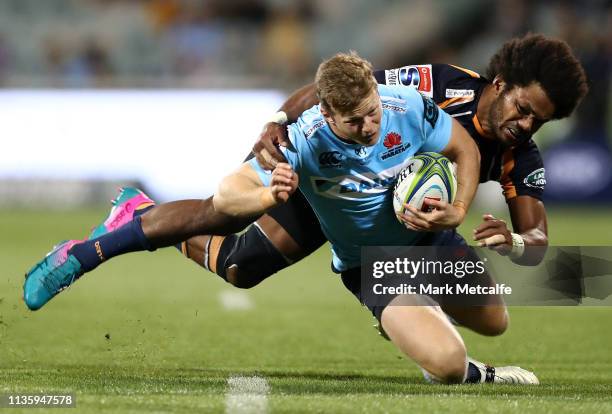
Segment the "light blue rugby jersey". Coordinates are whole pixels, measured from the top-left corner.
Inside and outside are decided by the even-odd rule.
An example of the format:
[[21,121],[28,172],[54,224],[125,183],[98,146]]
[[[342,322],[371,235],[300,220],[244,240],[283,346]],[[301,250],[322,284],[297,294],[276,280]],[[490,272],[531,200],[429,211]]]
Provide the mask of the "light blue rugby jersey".
[[[426,151],[441,152],[450,140],[452,122],[450,116],[440,109],[428,98],[423,97],[412,87],[378,85],[383,111],[381,122],[380,138],[376,144],[369,147],[343,142],[331,130],[321,114],[318,105],[304,112],[296,122],[288,126],[289,138],[293,146],[282,150],[289,163],[299,176],[299,187],[313,208],[320,222],[324,233],[332,245],[333,266],[337,272],[360,266],[360,247],[371,245],[413,245],[422,237],[422,233],[410,231],[395,218],[392,202],[393,185],[399,173],[407,164],[410,157],[416,153]],[[266,186],[270,184],[271,174],[260,167],[256,160],[252,158],[251,163]]]

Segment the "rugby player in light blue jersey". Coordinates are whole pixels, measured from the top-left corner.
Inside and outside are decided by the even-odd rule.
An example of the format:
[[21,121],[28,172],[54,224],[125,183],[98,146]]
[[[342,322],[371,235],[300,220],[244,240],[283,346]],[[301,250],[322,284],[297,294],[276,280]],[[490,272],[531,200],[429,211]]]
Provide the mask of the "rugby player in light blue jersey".
[[[439,110],[433,102],[419,94],[416,89],[378,85],[354,111],[348,109],[337,115],[330,109],[318,105],[303,113],[296,123],[289,125],[289,134],[293,147],[283,151],[288,163],[302,178],[299,187],[315,210],[327,239],[331,242],[333,257],[332,266],[336,273],[359,267],[361,245],[414,245],[423,237],[424,232],[408,231],[396,218],[391,207],[391,189],[400,171],[406,167],[411,156],[418,152],[446,152],[450,155],[460,154],[467,167],[462,167],[460,192],[453,206],[443,205],[433,214],[441,217],[440,229],[456,227],[462,220],[466,206],[471,200],[474,184],[466,185],[463,181],[468,178],[468,166],[478,169],[478,153],[472,140],[467,140],[462,149],[459,144],[449,146],[453,124],[452,118]],[[271,176],[252,158],[246,168],[255,169],[264,184],[269,185]],[[404,219],[413,227],[418,227],[418,221],[407,215]],[[394,136],[394,145],[386,146],[387,136]],[[459,132],[454,135],[464,137],[463,128],[455,127]],[[353,94],[349,88],[345,94]]]
[[[414,89],[376,85],[370,64],[355,54],[339,54],[320,65],[316,78],[317,92],[321,103],[307,111],[289,129],[289,137],[292,145],[284,150],[287,163],[279,163],[272,173],[266,172],[253,160],[242,165],[240,169],[224,179],[213,199],[215,209],[222,213],[238,217],[248,217],[260,214],[286,201],[298,186],[313,208],[332,247],[334,271],[341,273],[345,286],[360,299],[359,285],[360,247],[366,245],[414,245],[427,235],[419,230],[442,230],[456,227],[461,223],[475,193],[479,172],[479,152],[474,142],[460,125]],[[430,378],[446,383],[469,382],[471,364],[480,378],[481,374],[473,363],[469,364],[464,343],[458,333],[437,306],[369,306],[394,344],[424,370]],[[425,151],[441,152],[457,164],[458,191],[454,203],[432,202],[433,212],[421,212],[410,207],[410,213],[399,217],[405,225],[400,224],[394,217],[390,199],[393,183],[411,155]],[[517,368],[510,374],[522,377],[515,382],[538,383],[533,373]],[[384,146],[385,137],[394,134],[393,146]]]

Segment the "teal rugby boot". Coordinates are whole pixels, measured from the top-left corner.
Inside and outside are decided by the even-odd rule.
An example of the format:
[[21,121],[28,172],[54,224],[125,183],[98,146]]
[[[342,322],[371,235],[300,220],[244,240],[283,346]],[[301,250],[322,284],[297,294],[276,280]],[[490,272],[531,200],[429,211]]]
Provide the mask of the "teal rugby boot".
[[81,264],[69,251],[74,245],[81,242],[80,240],[70,240],[62,242],[46,255],[44,259],[31,268],[25,275],[26,280],[23,287],[24,291],[24,300],[27,306],[31,310],[37,310],[46,304],[49,300],[68,287],[83,274]]
[[111,232],[123,226],[133,220],[136,211],[155,205],[155,202],[142,191],[136,188],[130,187],[123,187],[119,189],[119,193],[115,199],[111,200],[113,206],[109,214],[103,223],[93,229],[88,238],[90,240]]

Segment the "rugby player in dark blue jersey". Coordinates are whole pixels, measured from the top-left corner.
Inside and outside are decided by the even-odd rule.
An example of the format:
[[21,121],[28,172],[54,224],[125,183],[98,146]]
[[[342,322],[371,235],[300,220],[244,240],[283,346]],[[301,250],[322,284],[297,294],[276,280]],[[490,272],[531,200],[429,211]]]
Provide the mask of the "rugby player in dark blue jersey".
[[[480,182],[496,181],[501,184],[511,217],[512,227],[488,213],[483,216],[483,221],[474,231],[474,240],[481,246],[488,246],[517,263],[526,265],[538,263],[542,255],[524,255],[525,246],[546,246],[548,242],[546,215],[542,197],[546,180],[542,158],[532,136],[545,122],[570,116],[587,91],[584,70],[565,42],[540,35],[529,35],[506,42],[490,61],[486,77],[467,69],[445,64],[418,65],[374,72],[380,84],[412,86],[434,100],[440,107],[463,125],[477,143],[481,156]],[[257,220],[255,225],[241,235],[196,237],[183,244],[183,252],[197,263],[217,273],[233,285],[244,288],[255,286],[270,275],[311,254],[326,241],[314,214],[300,192],[296,192],[287,203],[269,212]],[[286,144],[286,129],[283,124],[294,120],[305,110],[318,102],[313,86],[308,85],[295,92],[281,108],[276,120],[267,124],[253,151],[261,165],[271,169],[282,157],[276,146]],[[489,318],[486,325],[471,327],[481,333],[495,335],[506,330],[506,315]],[[456,320],[467,324],[466,317],[456,313]],[[422,230],[427,230],[431,223],[421,222]],[[542,254],[545,249],[536,249],[531,251]],[[206,220],[202,213],[198,220]]]

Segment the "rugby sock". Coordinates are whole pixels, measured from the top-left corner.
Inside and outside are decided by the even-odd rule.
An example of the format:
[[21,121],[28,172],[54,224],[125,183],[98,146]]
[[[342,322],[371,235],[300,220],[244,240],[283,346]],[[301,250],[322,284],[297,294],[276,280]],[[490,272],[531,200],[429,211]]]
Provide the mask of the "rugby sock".
[[471,362],[469,362],[468,365],[467,375],[465,381],[465,383],[480,383],[481,381],[481,373],[477,366]]
[[[148,211],[155,207],[154,203],[153,205],[149,205],[141,209],[134,211],[134,217],[139,217]],[[180,252],[187,256],[186,251],[184,247],[184,243],[179,243],[173,246],[180,251],[178,252]]]
[[77,244],[71,248],[70,253],[82,264],[82,269],[86,272],[93,270],[102,262],[119,255],[131,252],[147,250],[151,251],[155,250],[150,244],[143,232],[141,224],[141,216],[136,216],[132,221],[116,230],[106,234],[100,237]]

